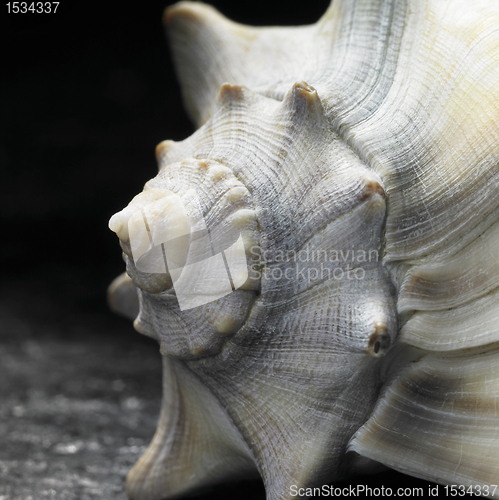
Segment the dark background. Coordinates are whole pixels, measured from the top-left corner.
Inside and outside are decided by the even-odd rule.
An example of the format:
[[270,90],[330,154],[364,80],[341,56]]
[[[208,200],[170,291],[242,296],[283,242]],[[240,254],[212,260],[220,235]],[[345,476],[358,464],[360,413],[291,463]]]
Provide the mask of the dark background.
[[[173,2],[159,1],[131,5],[116,1],[95,3],[61,0],[56,14],[7,14],[7,4],[2,5],[0,32],[0,215],[1,219],[0,254],[2,265],[0,284],[0,400],[0,499],[42,498],[71,499],[123,498],[124,475],[144,451],[155,430],[161,396],[161,362],[156,344],[135,332],[129,322],[108,312],[105,291],[111,280],[125,270],[117,238],[107,227],[108,218],[127,204],[157,172],[153,148],[163,139],[182,140],[194,130],[185,114],[162,27],[162,10]],[[291,8],[287,2],[250,1],[237,3],[222,0],[211,2],[231,19],[253,25],[297,25],[315,22],[327,8],[327,0],[309,2]],[[206,492],[202,498],[265,498],[260,482],[251,482]],[[390,487],[429,484],[391,472],[348,483]]]

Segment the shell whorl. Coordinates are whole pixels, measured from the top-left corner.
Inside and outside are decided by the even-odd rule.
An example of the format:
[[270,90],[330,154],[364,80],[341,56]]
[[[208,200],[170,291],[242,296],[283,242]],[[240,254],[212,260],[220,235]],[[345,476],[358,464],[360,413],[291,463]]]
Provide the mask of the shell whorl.
[[[157,177],[146,184],[143,193],[134,198],[128,207],[111,218],[110,226],[119,236],[126,256],[127,272],[139,290],[140,312],[134,324],[140,332],[158,339],[163,354],[186,359],[216,354],[230,334],[234,333],[244,321],[260,287],[259,280],[248,269],[246,252],[251,257],[250,250],[258,247],[259,234],[250,193],[234,176],[228,168],[217,162],[191,158],[162,167]],[[197,282],[197,274],[207,267],[211,267],[213,271],[203,276],[203,281]],[[228,280],[226,264],[233,270]],[[192,310],[187,316],[181,312]]]
[[[303,82],[295,83],[282,102],[260,96],[241,86],[226,84],[221,85],[214,115],[193,137],[179,144],[163,143],[158,147],[160,174],[146,184],[144,192],[136,197],[127,208],[112,218],[110,224],[122,240],[127,238],[125,226],[131,227],[133,214],[140,208],[139,221],[145,216],[152,228],[163,225],[185,237],[171,252],[183,253],[182,272],[177,278],[187,283],[197,281],[186,270],[191,254],[197,252],[188,241],[205,220],[210,233],[210,241],[201,238],[198,247],[218,246],[220,251],[236,238],[223,233],[241,232],[246,252],[248,275],[238,292],[223,300],[230,301],[241,295],[238,301],[225,306],[227,318],[219,333],[234,333],[243,324],[254,300],[264,304],[267,315],[272,308],[294,309],[293,329],[308,320],[300,303],[318,302],[322,311],[316,321],[319,329],[330,321],[337,325],[350,322],[347,350],[357,349],[377,356],[385,353],[395,336],[396,324],[391,296],[389,279],[379,262],[379,241],[385,213],[384,191],[378,177],[370,172],[328,127],[321,101],[315,89]],[[168,319],[175,304],[170,273],[149,275],[138,270],[126,240],[122,245],[127,253],[128,273],[141,291],[141,312],[136,322],[139,331],[155,336],[154,330],[175,331],[170,337],[181,338],[187,335],[176,326],[183,321],[177,313],[174,326]],[[343,310],[337,299],[340,285],[355,298],[361,276],[371,283],[372,292],[365,299],[365,306],[355,305],[357,299]],[[207,308],[212,311],[217,291],[216,282],[205,282],[200,284],[215,295],[206,298]],[[210,341],[203,341],[202,356],[217,354],[222,346],[208,346]],[[244,327],[251,332],[264,319],[259,316]],[[179,348],[171,349],[162,343],[162,353],[179,356]],[[199,250],[195,262],[205,261],[207,256]],[[199,210],[190,209],[194,198],[199,201]],[[219,311],[203,313],[209,316],[221,316]],[[201,336],[201,320],[194,335]],[[179,156],[188,154],[192,159],[178,160]],[[214,275],[214,281],[221,281],[222,275]],[[246,313],[236,314],[238,307]],[[162,251],[155,252],[162,259]]]

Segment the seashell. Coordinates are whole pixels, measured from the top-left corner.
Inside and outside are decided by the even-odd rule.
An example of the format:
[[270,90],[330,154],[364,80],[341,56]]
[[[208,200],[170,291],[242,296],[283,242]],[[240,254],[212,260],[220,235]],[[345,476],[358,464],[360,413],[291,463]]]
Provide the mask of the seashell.
[[268,500],[306,496],[305,490],[383,465],[425,480],[476,488],[472,491],[498,497],[499,457],[499,87],[499,4],[494,0],[335,0],[316,25],[287,28],[255,28],[232,23],[206,4],[183,2],[167,9],[164,17],[188,112],[200,129],[182,142],[165,141],[157,147],[159,173],[129,205],[110,219],[110,228],[119,236],[128,271],[110,287],[112,309],[135,319],[135,329],[158,340],[164,364],[163,407],[155,438],[127,478],[127,494],[137,500],[176,498],[207,485],[254,474],[263,477]]

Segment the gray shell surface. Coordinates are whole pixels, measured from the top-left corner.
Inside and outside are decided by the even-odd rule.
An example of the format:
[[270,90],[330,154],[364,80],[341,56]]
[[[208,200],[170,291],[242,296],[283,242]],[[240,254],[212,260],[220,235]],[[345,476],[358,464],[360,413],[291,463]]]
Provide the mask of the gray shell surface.
[[256,28],[233,23],[203,3],[181,2],[166,10],[164,18],[188,111],[199,129],[183,142],[164,141],[157,148],[159,172],[129,204],[111,218],[110,227],[119,236],[128,270],[110,286],[111,306],[132,319],[137,330],[158,340],[164,364],[163,405],[158,430],[148,450],[127,477],[127,494],[133,500],[156,500],[179,497],[206,485],[259,474],[264,482],[268,500],[295,499],[289,487],[310,488],[377,467],[378,463],[426,480],[484,488],[499,482],[499,31],[499,3],[495,0],[335,0],[317,23],[311,26]]

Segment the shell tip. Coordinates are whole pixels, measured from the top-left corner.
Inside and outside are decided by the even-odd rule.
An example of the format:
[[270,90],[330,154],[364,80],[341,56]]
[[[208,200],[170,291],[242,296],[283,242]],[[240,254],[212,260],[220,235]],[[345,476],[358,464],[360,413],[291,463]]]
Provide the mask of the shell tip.
[[124,241],[128,239],[128,230],[127,226],[124,221],[122,211],[120,211],[113,215],[110,219],[108,223],[109,229],[115,233],[119,238],[119,239]]
[[244,93],[245,87],[241,85],[231,84],[226,82],[221,85],[218,95],[217,100],[222,101],[228,102],[235,101],[239,101],[244,99]]
[[377,357],[384,356],[389,349],[391,344],[391,338],[385,324],[381,322],[375,324],[373,333],[371,335],[368,342],[367,353],[372,356]]
[[316,89],[304,81],[299,81],[294,84],[292,89],[294,92],[299,94],[307,99],[315,100],[319,99]]
[[133,323],[133,326],[136,331],[141,334],[152,338],[157,340],[157,338],[155,334],[152,330],[150,326],[147,322],[145,322],[142,316],[141,311],[139,311],[139,314]]
[[385,191],[382,185],[377,181],[373,179],[366,179],[365,182],[366,194],[370,196],[374,194],[377,194],[384,198],[385,196]]
[[134,320],[139,313],[139,304],[137,290],[129,276],[125,272],[116,278],[115,278],[108,288],[107,295],[108,304],[112,311],[125,317]]
[[173,20],[180,18],[196,22],[199,22],[207,13],[207,11],[217,11],[212,7],[199,2],[182,1],[166,8],[163,13],[163,23],[165,27],[168,27]]
[[190,344],[189,349],[190,354],[196,358],[198,358],[204,355],[205,353],[205,348],[202,346],[191,345]]
[[157,145],[155,150],[155,154],[157,161],[160,161],[164,155],[168,153],[169,150],[174,146],[175,142],[171,140],[164,140]]
[[300,114],[310,115],[314,116],[323,115],[324,112],[321,100],[315,88],[304,81],[299,81],[294,83],[291,89],[286,96],[284,100],[286,102],[285,106],[292,110],[293,114],[298,110]]
[[191,2],[180,2],[176,4],[168,7],[164,10],[163,14],[163,18],[162,18],[164,26],[168,26],[174,17],[178,16],[187,17],[192,14],[192,9]]

